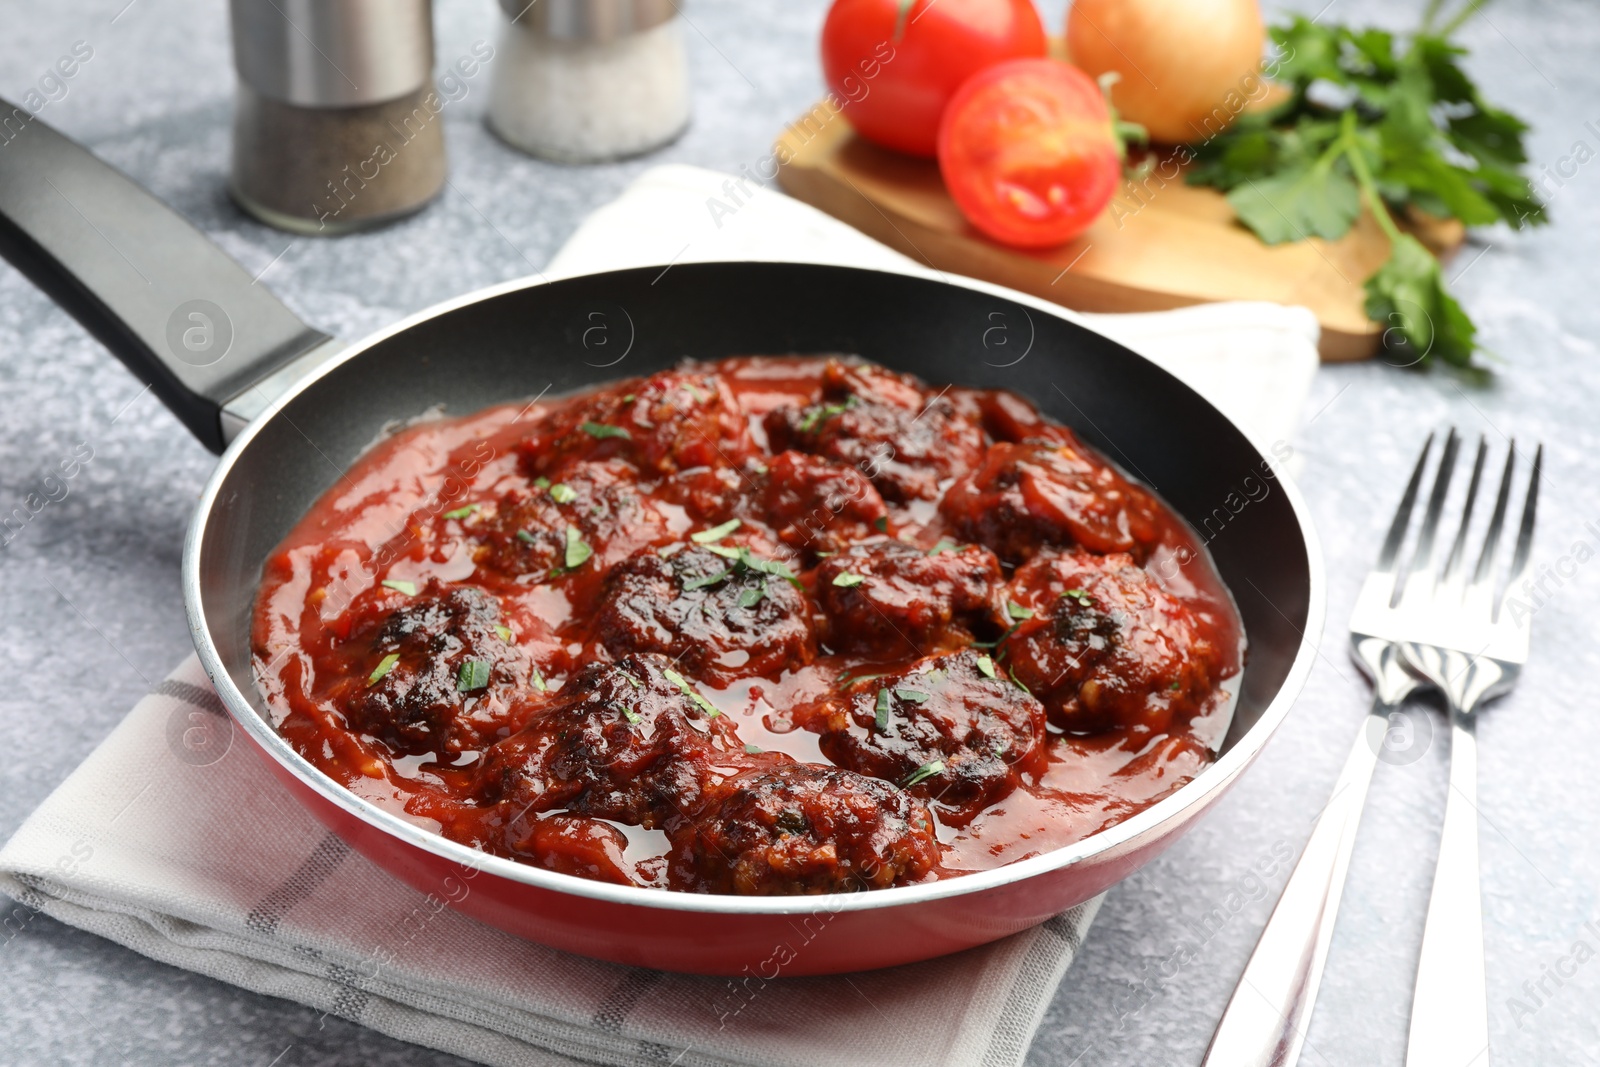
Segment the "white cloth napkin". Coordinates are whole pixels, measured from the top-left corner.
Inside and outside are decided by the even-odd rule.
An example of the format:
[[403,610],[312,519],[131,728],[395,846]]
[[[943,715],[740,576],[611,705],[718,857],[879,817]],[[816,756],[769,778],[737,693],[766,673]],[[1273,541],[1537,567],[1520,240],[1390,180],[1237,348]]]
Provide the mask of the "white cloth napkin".
[[977,1065],[1015,1067],[1099,905],[1098,899],[1012,938],[940,960],[842,977],[739,980],[667,974],[589,960],[526,942],[464,917],[443,905],[471,891],[471,882],[442,885],[431,897],[393,879],[343,844],[295,802],[232,726],[194,656],[146,697],[0,850],[0,889],[25,905],[168,963],[356,1021],[401,1039],[505,1067],[568,1067],[574,1060],[617,1065],[816,1067]]
[[[843,264],[939,278],[941,274],[810,206],[750,180],[685,165],[663,165],[645,172],[616,200],[592,213],[545,269],[550,278],[628,267],[712,260],[773,260]],[[1319,323],[1308,309],[1261,302],[1225,302],[1163,312],[1114,315],[1061,312],[1134,349],[1185,381],[1233,419],[1261,447],[1288,440],[1297,426],[1318,364]]]
[[[353,853],[298,806],[242,741],[232,743],[231,724],[193,657],[148,695],[0,850],[0,889],[27,906],[169,963],[364,1024],[387,1034],[489,1064],[565,1067],[571,1063],[826,1067],[871,1063],[888,1067],[1020,1064],[1045,1009],[1098,909],[1098,898],[1012,938],[940,960],[848,976],[747,983],[634,969],[568,955],[502,934],[446,908],[449,886],[430,896],[406,887]],[[695,259],[793,259],[844,263],[918,272],[916,264],[829,217],[772,191],[760,191],[718,228],[704,203],[729,179],[713,172],[672,165],[647,172],[618,201],[594,213],[551,264],[550,275]],[[1173,370],[1222,406],[1263,443],[1289,436],[1315,369],[1316,323],[1304,310],[1242,303],[1147,315],[1080,317]]]

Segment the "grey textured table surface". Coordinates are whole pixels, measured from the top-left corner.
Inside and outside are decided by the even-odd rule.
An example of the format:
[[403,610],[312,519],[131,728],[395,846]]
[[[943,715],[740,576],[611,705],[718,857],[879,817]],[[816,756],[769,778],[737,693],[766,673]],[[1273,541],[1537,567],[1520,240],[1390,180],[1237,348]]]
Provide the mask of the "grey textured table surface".
[[[1600,967],[1586,964],[1600,942],[1583,924],[1600,918],[1600,815],[1590,783],[1599,746],[1600,570],[1587,556],[1600,547],[1600,350],[1596,282],[1600,167],[1549,184],[1557,225],[1530,235],[1487,231],[1456,260],[1457,290],[1506,366],[1488,388],[1374,364],[1323,369],[1295,444],[1326,554],[1330,585],[1329,628],[1305,694],[1260,761],[1201,827],[1114,891],[1045,1019],[1028,1062],[1034,1066],[1196,1064],[1286,871],[1261,880],[1250,869],[1282,842],[1297,850],[1332,784],[1369,695],[1344,653],[1344,622],[1408,463],[1426,430],[1453,422],[1469,434],[1547,443],[1547,477],[1534,563],[1541,569],[1587,545],[1574,575],[1554,582],[1536,620],[1536,651],[1521,688],[1482,719],[1482,864],[1493,1054],[1500,1064],[1600,1063]],[[296,241],[244,219],[223,194],[233,79],[221,0],[71,0],[50,5],[0,0],[0,94],[16,98],[79,39],[95,54],[42,116],[137,178],[195,222],[312,323],[353,338],[444,298],[541,267],[583,217],[653,162],[673,160],[731,170],[762,155],[775,130],[820,92],[814,44],[826,4],[697,0],[691,10],[696,122],[681,142],[649,159],[584,170],[539,164],[512,153],[483,130],[484,80],[446,114],[453,186],[422,216],[368,237]],[[0,550],[0,835],[7,835],[189,648],[177,578],[182,533],[212,458],[98,345],[7,265],[0,268],[0,510],[10,511],[59,460],[86,443],[94,456],[69,489]],[[0,956],[0,1060],[7,1064],[371,1064],[389,1067],[460,1062],[309,1011],[160,965],[6,902]],[[1306,1063],[1399,1064],[1446,783],[1447,743],[1405,766],[1380,765],[1309,1042]],[[1551,174],[1580,141],[1600,149],[1600,14],[1585,0],[1505,0],[1463,34],[1491,98],[1533,119],[1532,158]],[[493,35],[498,17],[490,0],[440,0],[438,57],[445,63]],[[1334,0],[1326,17],[1404,26],[1421,5]],[[1219,907],[1230,919],[1211,934],[1200,932],[1199,916]],[[1186,945],[1190,963],[1167,963]]]

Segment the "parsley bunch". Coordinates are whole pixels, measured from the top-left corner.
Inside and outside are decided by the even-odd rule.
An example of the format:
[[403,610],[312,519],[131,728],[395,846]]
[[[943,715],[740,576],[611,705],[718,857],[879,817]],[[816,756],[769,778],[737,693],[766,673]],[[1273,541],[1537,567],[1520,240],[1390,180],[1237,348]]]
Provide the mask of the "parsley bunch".
[[1368,206],[1391,243],[1391,257],[1365,283],[1367,316],[1388,326],[1383,344],[1420,364],[1433,355],[1459,367],[1471,367],[1476,344],[1474,324],[1446,289],[1438,260],[1394,222],[1412,210],[1474,226],[1504,221],[1518,228],[1548,221],[1522,169],[1527,160],[1522,138],[1529,126],[1513,115],[1489,104],[1457,63],[1465,51],[1449,42],[1449,35],[1485,1],[1470,0],[1442,26],[1438,22],[1444,0],[1430,0],[1421,28],[1403,39],[1383,30],[1320,25],[1301,16],[1270,32],[1281,57],[1272,65],[1287,95],[1270,109],[1242,114],[1232,127],[1198,147],[1188,182],[1222,189],[1239,219],[1269,245],[1314,236],[1332,240],[1344,235]]

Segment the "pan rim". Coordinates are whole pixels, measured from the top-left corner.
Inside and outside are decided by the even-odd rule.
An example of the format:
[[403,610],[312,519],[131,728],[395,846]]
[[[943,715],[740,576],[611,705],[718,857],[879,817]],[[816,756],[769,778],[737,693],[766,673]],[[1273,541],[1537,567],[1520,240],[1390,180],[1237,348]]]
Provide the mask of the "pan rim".
[[[238,460],[262,429],[286,407],[329,373],[374,346],[433,318],[498,296],[578,277],[596,277],[623,270],[585,275],[530,276],[490,286],[435,304],[349,345],[301,378],[265,407],[232,441],[205,484],[185,538],[181,573],[186,615],[199,659],[234,722],[262,751],[329,802],[362,822],[441,859],[533,888],[610,904],[667,911],[756,916],[865,911],[924,904],[994,889],[1089,861],[1132,852],[1167,823],[1177,824],[1207,799],[1224,791],[1265,747],[1299,697],[1316,657],[1326,617],[1326,579],[1321,548],[1304,498],[1287,472],[1276,473],[1301,534],[1309,578],[1306,621],[1292,664],[1258,721],[1221,757],[1174,793],[1134,816],[1072,844],[1002,866],[952,878],[861,893],[782,897],[715,895],[597,882],[483,853],[425,829],[356,795],[303,758],[268,722],[233,681],[214,644],[201,597],[201,540],[224,483]],[[1254,441],[1227,414],[1159,365],[1091,327],[1071,310],[1030,295],[971,278],[829,264],[756,260],[705,262],[725,266],[810,266],[935,281],[992,295],[1071,322],[1110,341],[1181,385],[1235,428],[1263,462],[1270,462]],[[629,272],[669,266],[624,267]]]

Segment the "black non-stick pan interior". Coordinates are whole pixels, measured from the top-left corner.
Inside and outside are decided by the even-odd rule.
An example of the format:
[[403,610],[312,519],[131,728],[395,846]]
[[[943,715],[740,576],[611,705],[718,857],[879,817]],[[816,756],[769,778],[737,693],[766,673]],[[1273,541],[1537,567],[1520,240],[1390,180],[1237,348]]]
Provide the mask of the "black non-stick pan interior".
[[1305,536],[1287,496],[1263,468],[1263,457],[1229,421],[1179,380],[1116,343],[1047,311],[970,288],[909,276],[829,266],[764,263],[707,263],[614,272],[519,288],[453,307],[373,343],[305,389],[258,428],[228,469],[200,537],[201,598],[219,655],[241,690],[259,702],[250,674],[249,615],[264,559],[303,513],[385,429],[436,409],[462,415],[496,402],[569,391],[670,366],[684,357],[711,358],[742,354],[854,353],[935,382],[1014,390],[1073,428],[1133,476],[1151,486],[1205,536],[1223,578],[1239,604],[1249,639],[1248,661],[1228,745],[1255,723],[1290,671],[1307,619],[1312,580]]

